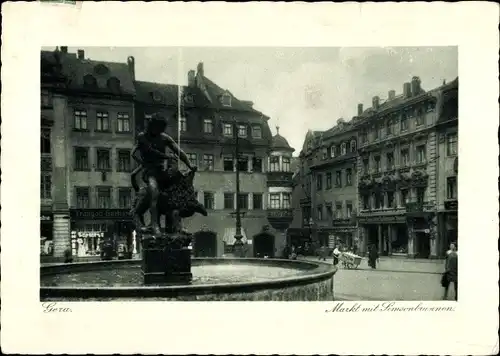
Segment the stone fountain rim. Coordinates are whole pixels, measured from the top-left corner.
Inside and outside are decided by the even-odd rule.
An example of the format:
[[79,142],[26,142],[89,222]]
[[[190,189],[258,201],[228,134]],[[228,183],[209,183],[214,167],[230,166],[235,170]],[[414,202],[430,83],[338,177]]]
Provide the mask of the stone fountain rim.
[[[250,293],[265,290],[272,290],[295,286],[307,285],[332,278],[337,271],[337,267],[332,265],[310,261],[277,259],[243,258],[226,258],[192,258],[193,262],[216,262],[244,264],[261,264],[278,267],[294,265],[302,267],[297,269],[311,268],[318,269],[318,273],[253,282],[244,282],[213,284],[187,285],[149,286],[93,287],[84,287],[74,286],[70,287],[60,286],[40,286],[40,298],[64,297],[85,299],[92,298],[127,298],[134,297],[149,298],[175,296],[180,294],[187,295],[235,293]],[[47,270],[57,270],[69,273],[73,270],[83,267],[90,267],[87,271],[99,266],[106,267],[117,265],[134,265],[141,264],[140,260],[129,259],[125,260],[81,262],[69,264],[60,263],[41,266],[40,271],[41,276],[48,275],[58,272]]]

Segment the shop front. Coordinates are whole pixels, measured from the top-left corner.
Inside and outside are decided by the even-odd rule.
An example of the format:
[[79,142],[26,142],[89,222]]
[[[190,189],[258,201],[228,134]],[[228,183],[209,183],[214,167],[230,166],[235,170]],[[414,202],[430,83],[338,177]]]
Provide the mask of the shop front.
[[405,215],[399,215],[369,216],[359,216],[358,220],[360,228],[359,231],[359,245],[360,253],[367,254],[371,246],[375,246],[377,248],[379,255],[387,256],[398,255],[408,255],[410,240],[409,242],[408,229],[406,222]]
[[53,256],[53,213],[51,212],[41,211],[40,216],[40,254],[43,256]]
[[120,245],[124,245],[127,251],[131,251],[133,248],[134,228],[131,216],[128,209],[70,209],[71,223],[71,230],[73,254],[82,257],[100,255],[102,243],[105,241],[111,242],[116,248]]

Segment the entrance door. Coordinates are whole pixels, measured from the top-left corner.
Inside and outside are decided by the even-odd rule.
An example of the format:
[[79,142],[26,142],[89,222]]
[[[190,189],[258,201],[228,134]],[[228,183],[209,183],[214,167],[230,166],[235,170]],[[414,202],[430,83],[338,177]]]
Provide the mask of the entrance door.
[[194,234],[194,257],[217,257],[217,235],[215,232],[207,231],[208,232],[203,231],[199,231]]
[[254,245],[254,256],[262,258],[266,256],[272,258],[274,257],[275,239],[274,235],[265,233],[261,233],[254,236],[253,247]]
[[417,251],[416,256],[418,258],[429,258],[430,254],[430,239],[428,234],[421,232],[416,232]]

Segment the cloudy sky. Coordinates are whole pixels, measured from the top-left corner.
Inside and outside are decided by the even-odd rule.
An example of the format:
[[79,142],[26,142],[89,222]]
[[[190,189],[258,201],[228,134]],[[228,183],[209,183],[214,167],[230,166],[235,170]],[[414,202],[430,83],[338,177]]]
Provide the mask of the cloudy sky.
[[[443,80],[452,81],[458,74],[458,47],[419,47],[323,48],[229,47],[218,48],[210,47],[192,47],[188,48],[168,47],[139,48],[113,47],[83,47],[86,57],[94,60],[117,61],[125,62],[128,56],[134,56],[136,63],[136,78],[140,80],[187,85],[187,71],[196,68],[198,62],[203,61],[206,76],[222,87],[231,91],[238,99],[254,101],[254,107],[271,117],[270,124],[272,132],[278,124],[281,133],[296,150],[296,155],[301,150],[306,130],[325,130],[333,126],[339,117],[349,121],[356,113],[358,103],[363,103],[365,108],[371,107],[371,98],[377,94],[382,99],[387,98],[387,92],[393,88],[400,95],[404,81],[410,81],[412,76],[419,76],[425,91],[443,84]],[[77,47],[69,47],[69,52],[76,52]]]

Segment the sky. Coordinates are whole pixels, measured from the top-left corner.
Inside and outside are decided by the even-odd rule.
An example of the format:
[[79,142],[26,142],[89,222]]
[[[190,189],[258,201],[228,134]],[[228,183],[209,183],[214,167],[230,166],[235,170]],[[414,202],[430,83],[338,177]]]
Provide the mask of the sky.
[[387,98],[389,89],[395,90],[397,95],[402,93],[403,83],[410,81],[413,76],[420,76],[422,89],[430,90],[458,77],[458,47],[371,47],[367,48],[343,47],[201,47],[69,47],[69,52],[75,53],[79,49],[84,49],[86,58],[96,60],[126,62],[128,56],[135,56],[137,80],[187,85],[187,70],[195,70],[199,62],[203,62],[205,75],[221,87],[228,90],[239,99],[254,101],[254,107],[270,117],[269,124],[273,133],[276,133],[276,126],[280,126],[280,132],[296,150],[295,155],[299,153],[308,130],[325,130],[334,126],[339,118],[349,121],[356,114],[358,103],[363,103],[364,108],[370,108],[373,96],[377,95],[383,100]]

